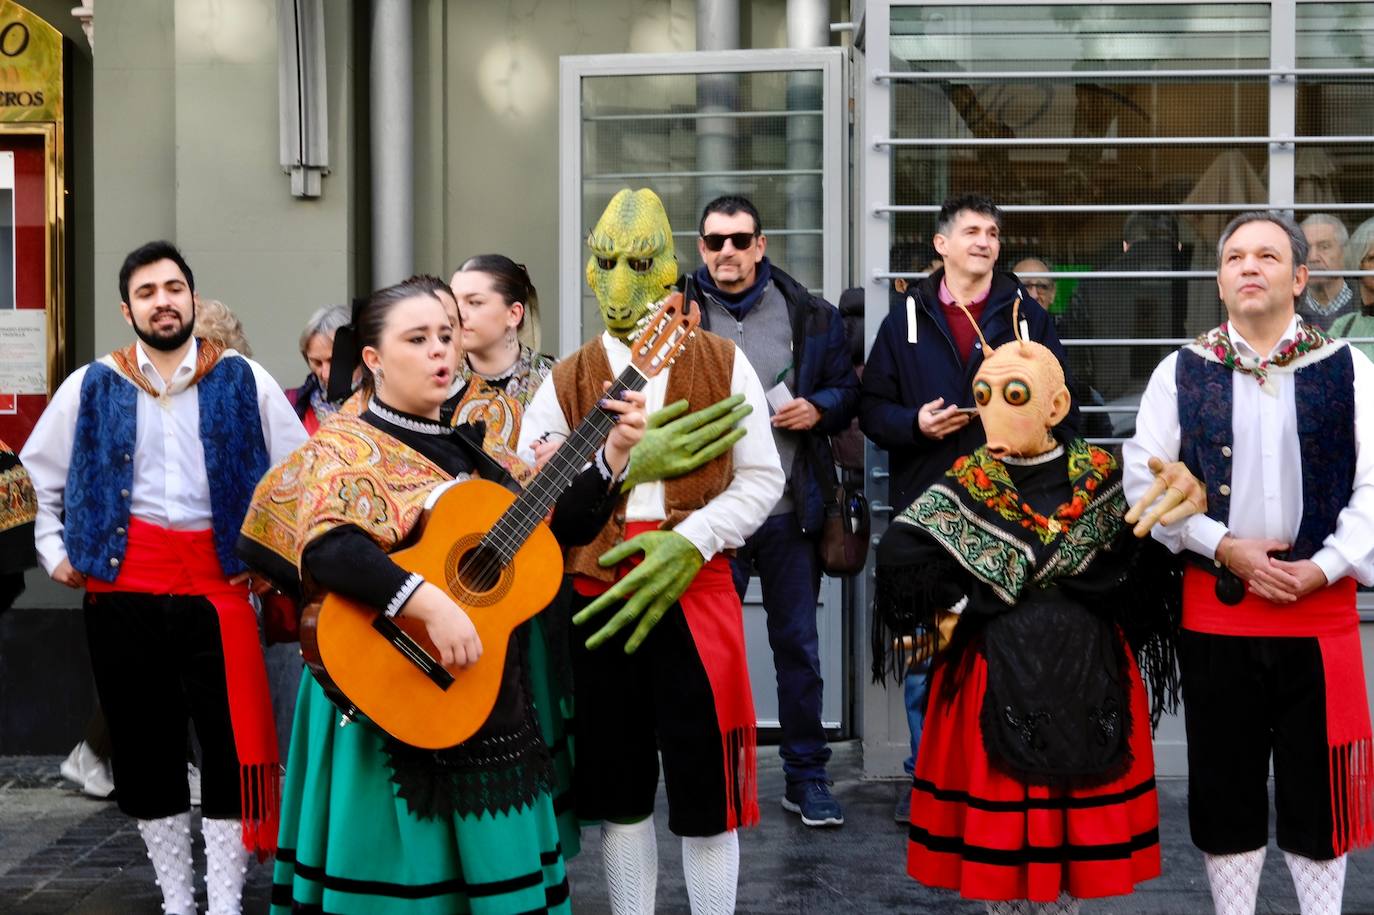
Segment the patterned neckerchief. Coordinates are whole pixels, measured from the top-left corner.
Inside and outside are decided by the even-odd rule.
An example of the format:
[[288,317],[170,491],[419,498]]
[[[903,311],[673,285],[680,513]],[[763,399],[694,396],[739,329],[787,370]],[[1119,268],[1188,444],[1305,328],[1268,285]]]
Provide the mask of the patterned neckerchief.
[[1059,506],[1050,517],[1038,513],[1022,498],[1004,463],[992,457],[984,446],[957,460],[946,475],[955,479],[969,495],[1004,520],[1035,534],[1042,544],[1049,544],[1079,517],[1117,465],[1111,454],[1080,439],[1076,439],[1068,445],[1067,470],[1072,489],[1070,500]]
[[[470,381],[473,377],[482,378],[488,385],[512,398],[523,407],[528,405],[540,384],[552,369],[555,360],[544,354],[535,352],[529,347],[522,344],[516,361],[508,370],[496,378],[488,379],[473,370],[465,359],[460,369],[463,382]],[[505,382],[498,386],[491,382],[503,380]]]
[[203,338],[197,338],[197,346],[195,368],[191,378],[183,387],[177,386],[174,392],[171,385],[160,392],[141,370],[137,354],[136,344],[131,344],[123,349],[112,352],[110,357],[116,370],[129,381],[159,402],[165,404],[173,394],[195,385],[214,368],[225,351],[225,346]]
[[1228,322],[1224,322],[1218,327],[1199,336],[1194,344],[1230,370],[1253,376],[1265,392],[1277,396],[1277,389],[1269,381],[1268,373],[1270,368],[1283,368],[1332,342],[1332,338],[1319,327],[1299,319],[1293,339],[1270,357],[1257,360],[1239,353],[1231,339]]

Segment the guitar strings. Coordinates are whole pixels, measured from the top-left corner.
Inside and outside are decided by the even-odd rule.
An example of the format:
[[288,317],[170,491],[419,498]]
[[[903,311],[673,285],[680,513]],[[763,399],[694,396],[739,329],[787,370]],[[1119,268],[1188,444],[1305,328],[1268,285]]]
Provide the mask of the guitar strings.
[[[567,461],[559,461],[557,455],[531,482],[530,488],[520,495],[507,512],[479,542],[477,549],[470,553],[458,571],[461,577],[464,572],[475,573],[483,580],[494,574],[499,575],[500,568],[511,561],[539,521],[543,519],[561,491],[581,471],[580,466],[592,457],[596,446],[604,441],[614,423],[614,416],[594,406],[560,450],[570,452]],[[635,347],[641,355],[657,350],[660,366],[673,360],[663,358],[662,353],[673,351],[690,333],[690,329],[677,328],[667,337],[665,349],[662,336],[655,345]],[[647,384],[649,378],[632,361],[613,383],[612,392],[624,389],[639,391]],[[513,519],[510,524],[520,523],[511,533],[500,530],[507,517]],[[537,485],[547,476],[553,485]],[[658,326],[657,332],[662,335],[664,327]],[[480,568],[473,563],[481,561]]]
[[[595,454],[595,450],[606,438],[614,425],[613,415],[595,406],[558,451],[567,453],[566,459],[560,461],[558,453],[532,480],[529,487],[516,500],[505,514],[479,542],[477,549],[470,553],[458,570],[462,579],[483,581],[499,572],[501,567],[509,563],[564,488],[582,471],[581,467]],[[642,390],[648,380],[633,366],[628,366],[611,390]],[[502,526],[515,528],[508,531]]]

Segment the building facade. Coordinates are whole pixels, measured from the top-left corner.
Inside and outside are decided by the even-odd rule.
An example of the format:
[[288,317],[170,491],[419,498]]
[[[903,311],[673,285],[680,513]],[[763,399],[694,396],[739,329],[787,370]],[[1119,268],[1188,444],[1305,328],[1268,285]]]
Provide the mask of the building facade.
[[[920,276],[940,200],[972,189],[992,195],[1007,211],[1001,266],[1036,258],[1024,278],[1042,282],[1075,372],[1088,383],[1087,431],[1111,445],[1130,435],[1140,391],[1162,353],[1218,321],[1213,244],[1235,211],[1272,205],[1332,217],[1352,236],[1374,216],[1374,3],[1291,0],[1228,4],[1149,2],[1013,4],[959,0],[756,0],[516,0],[500,4],[461,0],[89,0],[91,40],[67,0],[23,4],[62,34],[65,165],[63,292],[48,305],[64,316],[54,375],[127,341],[113,278],[124,252],[148,238],[174,238],[196,270],[198,290],[236,310],[258,357],[286,387],[305,376],[295,338],[308,313],[418,270],[446,275],[468,255],[498,250],[526,263],[542,297],[542,349],[565,354],[593,332],[597,320],[582,275],[585,233],[618,186],[653,186],[667,203],[685,268],[695,265],[695,212],[715,192],[740,191],[759,203],[775,260],[833,301],[849,286],[865,290],[868,343],[887,309],[890,285]],[[863,740],[869,774],[897,774],[907,725],[899,694],[867,683],[867,577],[824,587],[822,625],[829,724]],[[38,653],[0,667],[0,753],[63,751],[79,732],[81,711],[19,718],[13,699],[56,667],[70,672],[67,702],[88,702],[83,661]],[[0,658],[14,659],[19,645],[71,643],[80,632],[71,594],[34,577],[20,607],[0,619]],[[758,606],[747,616],[761,716],[766,725],[773,677]],[[887,518],[885,454],[870,448],[866,466],[877,536]],[[1160,732],[1161,771],[1182,772],[1181,726]],[[1359,294],[1359,261],[1329,265]]]

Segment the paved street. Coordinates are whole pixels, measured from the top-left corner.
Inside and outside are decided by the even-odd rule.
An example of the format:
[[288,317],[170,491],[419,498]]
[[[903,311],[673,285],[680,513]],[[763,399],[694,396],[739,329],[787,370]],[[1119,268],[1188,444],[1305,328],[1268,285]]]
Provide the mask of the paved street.
[[[763,823],[741,837],[742,867],[738,905],[740,913],[823,913],[930,912],[976,915],[983,906],[920,887],[904,876],[904,833],[890,818],[899,784],[858,779],[857,745],[838,745],[832,769],[836,795],[844,805],[848,823],[840,829],[812,832],[777,806],[783,780],[773,747],[763,748],[760,771]],[[57,774],[58,757],[0,757],[0,913],[19,915],[157,915],[160,902],[138,833],[111,803],[87,799],[63,783]],[[1185,783],[1165,780],[1161,788],[1164,875],[1130,898],[1089,903],[1083,909],[1089,915],[1188,915],[1210,911],[1200,857],[1187,840]],[[584,852],[570,864],[574,909],[579,913],[608,914],[594,829],[587,831]],[[681,876],[679,844],[659,822],[660,871],[659,913],[688,914]],[[1299,911],[1281,853],[1271,846],[1261,891],[1260,915]],[[1353,855],[1346,890],[1346,915],[1374,915],[1374,853]],[[265,913],[270,890],[270,867],[252,867],[244,912]]]

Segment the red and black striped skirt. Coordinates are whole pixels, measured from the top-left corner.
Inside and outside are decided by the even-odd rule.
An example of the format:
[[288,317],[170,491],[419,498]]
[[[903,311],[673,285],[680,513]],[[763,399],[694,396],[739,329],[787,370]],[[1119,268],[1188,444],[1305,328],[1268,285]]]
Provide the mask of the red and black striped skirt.
[[1065,892],[1074,897],[1089,898],[1130,894],[1136,884],[1160,875],[1159,819],[1146,695],[1134,660],[1129,660],[1131,716],[1130,749],[1133,757],[1127,773],[1113,781],[1090,788],[1056,788],[1027,784],[993,767],[985,750],[979,722],[987,681],[987,662],[978,654],[963,669],[964,681],[951,703],[936,705],[948,668],[937,668],[931,683],[932,702],[921,739],[913,785],[908,848],[908,874],[925,885],[953,890],[970,899],[1053,901]]

